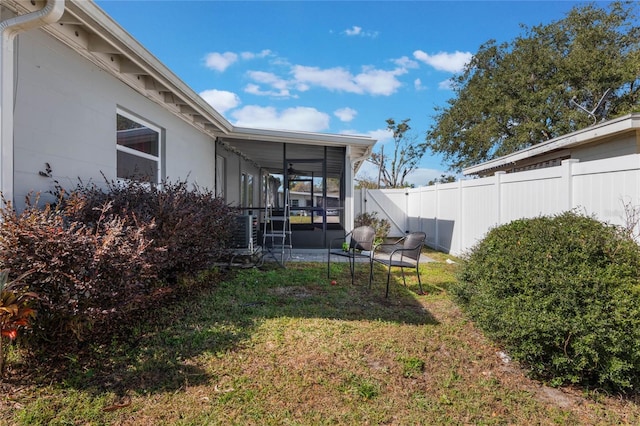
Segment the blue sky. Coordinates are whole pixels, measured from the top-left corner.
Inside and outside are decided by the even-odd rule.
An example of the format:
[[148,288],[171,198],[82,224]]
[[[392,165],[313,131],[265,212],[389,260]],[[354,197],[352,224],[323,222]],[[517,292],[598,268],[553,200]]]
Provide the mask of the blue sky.
[[[534,26],[562,19],[571,8],[585,2],[559,1],[283,1],[96,0],[98,4],[120,25],[230,121],[237,126],[369,135],[379,140],[375,149],[392,142],[384,121],[389,117],[398,121],[409,118],[416,143],[423,141],[425,132],[432,124],[436,106],[444,106],[453,95],[446,83],[487,40],[507,42],[523,32],[521,25]],[[427,152],[416,172],[410,177],[409,182],[419,186],[447,171],[440,157]],[[372,177],[377,175],[371,166],[364,165],[359,174]]]

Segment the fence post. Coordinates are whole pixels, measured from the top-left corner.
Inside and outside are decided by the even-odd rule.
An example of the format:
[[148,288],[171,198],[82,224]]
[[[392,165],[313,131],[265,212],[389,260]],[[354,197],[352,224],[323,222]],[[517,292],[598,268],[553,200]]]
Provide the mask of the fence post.
[[435,196],[434,219],[435,232],[434,239],[434,247],[436,250],[439,249],[439,219],[440,215],[439,206],[439,195],[440,187],[439,189],[440,184],[436,182],[435,187],[435,193],[434,198]]
[[[465,228],[464,219],[464,214],[463,214],[465,206],[463,195],[462,186],[462,180],[458,180],[458,189],[457,187],[458,195],[458,206],[459,206],[457,214],[457,222],[459,223],[458,232],[458,236],[457,240],[458,247],[455,249],[459,252],[463,244]],[[454,248],[452,247],[451,246],[450,250]],[[452,245],[453,247],[453,239],[452,241]]]
[[496,225],[502,225],[502,201],[501,194],[502,176],[507,173],[504,171],[499,171],[494,173],[495,179],[495,184],[496,204],[497,210],[496,208],[497,215]]
[[564,184],[566,200],[566,211],[570,211],[573,207],[573,174],[572,168],[573,164],[579,163],[579,159],[567,159],[560,162],[563,169],[562,178],[564,180]]
[[410,225],[409,220],[410,222],[409,213],[409,192],[406,188],[405,191],[405,207],[404,211],[405,219],[405,234],[408,234],[410,231]]
[[362,212],[366,214],[367,212],[367,203],[368,193],[369,189],[365,188],[363,188],[363,189],[361,193],[362,200],[361,198],[362,208]]

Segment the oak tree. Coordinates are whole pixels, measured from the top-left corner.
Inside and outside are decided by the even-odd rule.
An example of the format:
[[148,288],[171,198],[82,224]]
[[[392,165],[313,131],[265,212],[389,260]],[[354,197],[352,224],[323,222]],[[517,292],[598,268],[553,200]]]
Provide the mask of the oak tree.
[[484,43],[461,74],[452,79],[453,96],[445,107],[437,108],[434,125],[428,131],[425,145],[434,152],[442,155],[450,170],[454,171],[522,149],[594,124],[599,121],[639,110],[640,60],[640,29],[637,25],[635,3],[614,2],[605,9],[593,4],[573,8],[563,19],[544,25],[523,28],[523,34],[508,43],[497,44],[494,39]]

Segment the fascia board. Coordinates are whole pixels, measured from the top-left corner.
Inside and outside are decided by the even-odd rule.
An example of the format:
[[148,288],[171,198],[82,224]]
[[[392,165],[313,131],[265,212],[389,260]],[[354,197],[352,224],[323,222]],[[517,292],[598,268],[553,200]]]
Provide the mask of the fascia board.
[[505,156],[463,169],[463,175],[475,174],[512,164],[522,160],[540,155],[548,152],[577,146],[626,131],[640,128],[640,114],[636,113],[632,113],[606,122],[564,135]]
[[233,127],[233,131],[224,137],[228,138],[250,140],[258,140],[270,142],[280,142],[319,145],[336,146],[348,146],[346,145],[369,147],[375,144],[377,140],[366,136],[342,135],[292,131],[261,129],[238,127]]

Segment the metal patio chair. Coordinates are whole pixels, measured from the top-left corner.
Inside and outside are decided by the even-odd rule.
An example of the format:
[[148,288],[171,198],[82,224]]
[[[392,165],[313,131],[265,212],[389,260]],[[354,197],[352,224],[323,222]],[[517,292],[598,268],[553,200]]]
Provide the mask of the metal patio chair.
[[372,265],[370,277],[370,286],[373,279],[373,263],[376,262],[385,265],[388,269],[387,273],[386,290],[385,297],[388,297],[391,271],[393,267],[401,268],[403,281],[406,287],[404,268],[414,268],[416,272],[418,279],[420,294],[424,293],[422,288],[419,270],[420,255],[426,239],[426,234],[423,232],[413,232],[392,244],[382,244],[375,247],[371,260]]
[[[356,259],[367,259],[369,264],[370,269],[369,273],[371,282],[372,268],[371,256],[373,252],[373,248],[375,236],[375,229],[370,226],[361,226],[355,228],[343,237],[331,239],[328,249],[327,272],[327,277],[330,278],[330,265],[332,256],[347,257],[349,262],[352,284],[354,284],[355,270]],[[338,240],[347,243],[347,247],[333,248]]]

